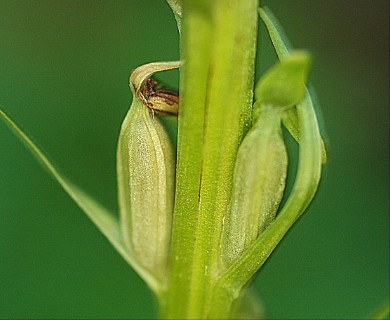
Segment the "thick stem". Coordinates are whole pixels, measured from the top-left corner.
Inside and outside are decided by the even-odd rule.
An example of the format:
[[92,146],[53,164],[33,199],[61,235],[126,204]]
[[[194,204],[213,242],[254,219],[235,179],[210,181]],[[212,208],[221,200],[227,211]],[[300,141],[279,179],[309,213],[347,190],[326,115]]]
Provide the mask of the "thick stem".
[[[220,243],[223,221],[229,203],[234,166],[238,147],[246,130],[250,125],[251,115],[255,52],[257,28],[257,0],[245,1],[236,0],[232,1],[216,1],[213,10],[213,21],[214,31],[210,73],[208,81],[203,160],[199,205],[199,211],[194,254],[189,312],[195,318],[205,317],[208,311],[202,309],[208,305],[211,309],[216,306],[210,297],[218,272],[220,252]],[[228,308],[225,302],[223,312]]]
[[163,318],[207,318],[211,313],[220,318],[227,318],[233,298],[222,289],[216,301],[211,300],[218,276],[219,246],[223,220],[228,202],[232,183],[231,179],[238,147],[250,123],[253,89],[254,68],[257,28],[257,11],[258,1],[225,0],[205,1],[183,1],[182,50],[183,67],[181,71],[181,102],[179,116],[177,178],[172,243],[172,253],[170,277],[163,305]]

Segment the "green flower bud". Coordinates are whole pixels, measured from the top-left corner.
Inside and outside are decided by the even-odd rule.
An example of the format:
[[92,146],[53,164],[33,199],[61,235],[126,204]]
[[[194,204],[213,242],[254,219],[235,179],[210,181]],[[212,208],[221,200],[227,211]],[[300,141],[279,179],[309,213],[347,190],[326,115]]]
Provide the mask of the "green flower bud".
[[227,268],[234,263],[268,226],[274,219],[283,196],[288,163],[286,147],[282,136],[281,125],[282,118],[286,109],[299,103],[303,98],[306,91],[305,84],[307,80],[310,64],[310,56],[304,52],[295,52],[270,69],[262,78],[256,87],[255,92],[257,99],[253,109],[254,124],[240,145],[236,159],[231,200],[225,224],[222,242],[223,260]]
[[[117,170],[120,218],[122,230],[126,245],[145,268],[158,279],[162,280],[166,277],[170,247],[172,218],[174,201],[175,161],[174,149],[165,129],[158,118],[153,116],[153,105],[148,104],[150,96],[145,96],[145,87],[149,78],[154,72],[178,67],[178,63],[157,63],[143,66],[136,69],[132,74],[130,84],[134,96],[132,105],[123,122],[120,133],[117,152]],[[164,109],[165,100],[152,94],[155,103]]]
[[224,229],[224,237],[222,241],[223,259],[226,267],[228,267],[241,256],[244,250],[248,248],[273,220],[283,195],[287,170],[287,154],[281,131],[281,126],[282,109],[270,106],[264,106],[257,121],[248,133],[239,148],[235,166],[232,196]]

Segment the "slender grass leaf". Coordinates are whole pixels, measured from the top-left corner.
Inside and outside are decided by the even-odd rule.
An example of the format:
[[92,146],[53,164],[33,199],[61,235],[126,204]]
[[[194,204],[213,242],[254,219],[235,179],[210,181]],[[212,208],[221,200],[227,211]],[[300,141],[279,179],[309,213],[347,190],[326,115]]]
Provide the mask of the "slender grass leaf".
[[374,320],[384,320],[389,318],[390,310],[390,303],[388,302],[386,302],[386,303],[382,305],[372,314],[368,317],[367,318],[367,319]]
[[68,194],[85,213],[109,241],[120,254],[135,270],[146,282],[152,290],[156,292],[159,289],[157,281],[142,267],[131,253],[126,249],[121,231],[119,225],[118,220],[113,214],[62,174],[50,161],[44,154],[13,120],[0,108],[0,117],[9,127],[13,132],[26,146],[29,150],[49,172]]
[[182,9],[181,0],[167,0],[167,2],[171,8],[174,14],[176,20],[179,33],[181,32],[181,27],[182,13]]
[[[271,11],[271,10],[266,7],[259,9],[259,14],[267,29],[279,59],[282,60],[291,54],[292,47],[283,29],[278,21]],[[306,93],[310,96],[310,102],[311,106],[315,111],[316,115],[319,120],[320,129],[322,138],[321,137],[322,151],[322,163],[324,164],[329,160],[328,155],[328,147],[326,136],[326,131],[323,124],[321,110],[315,94],[314,88],[309,83],[309,88]],[[300,139],[299,130],[299,120],[296,108],[293,108],[286,111],[283,119],[283,123],[295,140],[299,143]],[[326,142],[324,142],[324,136]]]

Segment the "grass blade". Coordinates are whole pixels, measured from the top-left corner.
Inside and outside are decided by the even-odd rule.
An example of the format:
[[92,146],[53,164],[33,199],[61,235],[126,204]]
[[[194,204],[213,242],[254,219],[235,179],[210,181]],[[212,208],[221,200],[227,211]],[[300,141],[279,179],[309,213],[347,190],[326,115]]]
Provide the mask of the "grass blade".
[[85,213],[109,241],[120,254],[135,270],[147,283],[152,290],[156,292],[158,289],[158,283],[137,261],[133,255],[126,249],[117,218],[97,201],[85,192],[59,172],[44,154],[13,120],[0,108],[0,117],[9,127],[13,132],[25,145],[29,150],[49,172],[75,202]]
[[[267,29],[276,52],[278,56],[281,60],[287,57],[292,49],[293,49],[283,29],[278,21],[271,11],[271,10],[266,7],[259,9],[259,14]],[[313,87],[309,84],[308,94],[310,97],[310,103],[312,108],[314,109],[319,123],[321,135],[322,153],[322,163],[324,164],[328,162],[329,158],[329,147],[326,136],[326,131],[323,124],[321,110]],[[299,125],[296,107],[287,111],[284,116],[283,123],[295,140],[299,143],[300,139],[299,130]],[[323,141],[325,136],[325,142]]]

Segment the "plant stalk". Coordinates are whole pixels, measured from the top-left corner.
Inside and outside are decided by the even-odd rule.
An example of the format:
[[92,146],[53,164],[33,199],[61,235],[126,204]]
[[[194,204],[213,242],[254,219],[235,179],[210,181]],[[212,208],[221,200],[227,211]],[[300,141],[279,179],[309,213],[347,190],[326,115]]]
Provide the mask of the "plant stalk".
[[178,155],[175,206],[173,224],[172,253],[170,277],[162,315],[167,318],[208,318],[211,313],[218,318],[228,318],[234,297],[229,293],[220,295],[216,301],[211,300],[219,274],[220,239],[222,233],[223,221],[229,201],[232,184],[232,174],[238,147],[245,133],[250,128],[254,74],[254,63],[257,34],[257,13],[258,1],[219,0],[214,2],[202,1],[195,4],[191,1],[183,1],[182,39],[181,47],[184,66],[181,71],[181,102],[179,114],[178,145]]

